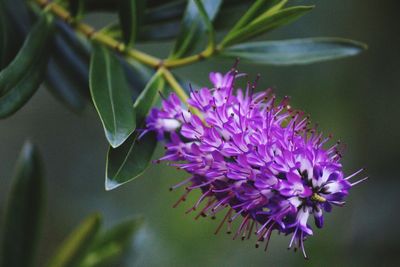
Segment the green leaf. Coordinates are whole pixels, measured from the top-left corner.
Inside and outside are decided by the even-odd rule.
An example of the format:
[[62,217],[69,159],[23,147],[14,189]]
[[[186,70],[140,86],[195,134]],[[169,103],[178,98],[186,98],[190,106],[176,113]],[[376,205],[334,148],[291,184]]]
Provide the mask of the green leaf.
[[137,38],[138,33],[138,29],[141,24],[143,20],[144,11],[146,4],[146,0],[119,0],[119,17],[125,43],[129,46],[133,45]]
[[92,245],[99,230],[101,223],[101,217],[97,214],[93,214],[85,219],[66,239],[59,248],[57,252],[49,262],[48,267],[74,267],[79,266],[86,254],[88,250]]
[[1,266],[26,267],[33,266],[34,257],[37,246],[44,207],[44,195],[45,193],[42,166],[38,150],[31,143],[27,142],[24,146],[18,160],[11,190],[9,195],[5,217],[2,245],[2,251]]
[[107,156],[106,167],[106,177],[105,186],[106,190],[111,190],[136,178],[142,174],[148,166],[150,162],[157,144],[156,134],[152,132],[147,133],[139,139],[140,132],[135,132],[126,142],[116,149],[109,148]]
[[41,16],[35,25],[26,39],[22,47],[19,52],[16,56],[14,60],[4,69],[0,73],[0,96],[7,92],[17,84],[22,78],[30,69],[37,62],[38,58],[42,58],[43,55],[38,56],[37,53],[44,51],[44,47],[49,38],[51,27],[51,22],[48,16]]
[[164,80],[162,76],[161,72],[157,72],[151,79],[136,100],[134,104],[134,108],[136,113],[136,121],[137,125],[142,125],[145,119],[151,108],[159,97],[159,92],[162,92],[165,84]]
[[112,147],[118,147],[129,137],[136,127],[135,114],[132,104],[132,99],[129,85],[126,80],[125,74],[121,64],[114,54],[104,47],[100,45],[94,44],[92,57],[90,67],[90,76],[89,80],[91,96],[97,111],[103,124],[106,136],[109,142]]
[[277,12],[270,14],[266,16],[262,15],[258,18],[257,18],[248,25],[236,31],[229,33],[220,44],[221,48],[229,46],[239,42],[242,42],[246,40],[254,37],[262,33],[264,33],[290,23],[296,20],[314,8],[314,6],[297,6],[295,7],[291,7],[277,11]]
[[91,248],[87,254],[79,267],[99,267],[114,266],[118,264],[116,264],[127,250],[129,249],[132,240],[134,236],[142,224],[143,220],[142,218],[137,219],[132,219],[121,223],[115,226],[98,237]]
[[[174,59],[183,57],[192,52],[195,47],[199,42],[199,37],[208,29],[201,17],[199,9],[194,0],[189,0],[185,12],[182,22],[181,27],[180,33],[176,41],[174,48],[170,57]],[[210,21],[213,21],[219,10],[222,0],[202,0],[203,5],[206,13]]]
[[86,46],[81,41],[72,29],[67,26],[63,21],[58,20],[55,22],[56,28],[56,33],[54,39],[54,49],[47,68],[45,83],[48,90],[61,102],[72,111],[79,113],[85,108],[87,100],[90,100],[89,84],[88,79],[90,54]]
[[207,12],[201,0],[195,0],[195,3],[197,7],[203,22],[208,33],[208,46],[212,48],[212,50],[215,46],[215,35],[214,26],[213,28],[212,22],[208,16]]
[[366,49],[366,45],[362,43],[351,40],[339,38],[312,38],[296,39],[276,41],[268,41],[245,43],[228,48],[221,53],[224,56],[239,58],[247,62],[276,65],[285,65],[306,64],[340,58],[356,55]]
[[48,58],[49,40],[53,29],[51,17],[45,16],[40,17],[25,41],[23,46],[14,59],[7,67],[0,72],[0,118],[6,117],[12,114],[22,107],[37,90],[44,78]]
[[258,16],[262,13],[270,11],[271,9],[275,11],[279,10],[287,1],[288,0],[257,0],[251,6],[235,25],[231,30],[230,33],[242,28],[247,25]]
[[[136,178],[142,174],[148,166],[156,147],[157,141],[155,135],[152,133],[148,133],[139,140],[140,133],[136,132],[122,145],[115,149],[110,147],[107,154],[106,171],[106,180],[105,184],[106,190],[111,190],[127,182]],[[137,125],[142,126],[148,113],[153,105],[159,97],[159,92],[163,91],[165,84],[161,71],[159,71],[152,77],[144,89],[135,101],[134,107],[137,117]]]

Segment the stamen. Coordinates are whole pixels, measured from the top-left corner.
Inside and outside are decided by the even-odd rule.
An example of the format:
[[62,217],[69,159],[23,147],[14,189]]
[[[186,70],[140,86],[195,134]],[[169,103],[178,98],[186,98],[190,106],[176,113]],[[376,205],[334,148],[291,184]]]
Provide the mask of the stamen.
[[350,175],[343,179],[348,180],[357,175],[363,171],[365,170],[365,168],[361,168],[361,169]]
[[354,186],[368,179],[370,177],[366,176],[368,177],[365,177],[353,183],[351,183],[351,186]]
[[192,190],[187,190],[178,200],[173,206],[173,208],[176,208],[181,202],[185,201],[187,196],[191,191]]
[[218,233],[222,227],[224,223],[231,214],[233,210],[230,208],[229,207],[228,211],[223,219],[219,225],[214,233],[215,235],[218,234]]
[[299,243],[300,241],[300,243],[304,258],[307,259],[308,259],[308,258],[305,251],[304,244],[304,234],[302,231],[301,235]]

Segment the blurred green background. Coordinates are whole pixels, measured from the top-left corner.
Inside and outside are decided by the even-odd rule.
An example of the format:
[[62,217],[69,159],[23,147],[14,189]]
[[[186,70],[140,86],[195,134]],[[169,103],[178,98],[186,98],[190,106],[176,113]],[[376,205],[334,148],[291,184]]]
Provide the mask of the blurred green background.
[[[277,39],[318,36],[342,36],[366,42],[370,49],[357,57],[307,66],[281,67],[256,66],[240,63],[240,70],[254,77],[258,73],[262,74],[259,89],[274,86],[278,95],[292,95],[292,106],[306,110],[325,133],[333,133],[335,139],[341,139],[348,147],[343,161],[347,174],[365,166],[370,179],[352,190],[344,208],[337,208],[327,216],[325,229],[315,231],[315,235],[305,242],[310,259],[306,262],[301,254],[286,250],[289,238],[274,235],[267,253],[254,248],[254,239],[249,241],[231,241],[232,237],[221,232],[218,236],[213,234],[221,217],[214,221],[208,218],[195,221],[192,214],[185,215],[186,210],[194,200],[195,195],[182,205],[173,209],[173,204],[183,191],[168,192],[168,188],[188,175],[163,165],[151,166],[142,177],[109,193],[104,191],[104,173],[107,144],[101,124],[94,109],[89,107],[79,116],[69,111],[52,97],[43,87],[25,107],[12,117],[0,122],[0,212],[4,214],[5,196],[9,189],[14,163],[25,139],[29,138],[39,146],[44,158],[46,170],[48,202],[40,251],[40,262],[49,257],[68,232],[89,213],[96,211],[103,213],[106,224],[110,225],[125,218],[140,214],[145,215],[146,223],[136,242],[135,251],[128,260],[126,266],[400,266],[399,244],[400,228],[396,227],[400,218],[397,205],[400,201],[400,181],[398,173],[399,125],[397,121],[400,115],[396,103],[400,97],[400,38],[398,32],[398,1],[353,0],[343,1],[292,1],[317,4],[317,8],[298,22],[268,35],[267,39]],[[176,72],[200,85],[208,85],[208,71],[226,71],[234,63],[228,60],[212,60],[181,69]],[[172,43],[154,43],[140,47],[150,53],[166,55]],[[93,19],[100,20],[109,16],[102,14]],[[158,157],[163,150],[158,149]]]

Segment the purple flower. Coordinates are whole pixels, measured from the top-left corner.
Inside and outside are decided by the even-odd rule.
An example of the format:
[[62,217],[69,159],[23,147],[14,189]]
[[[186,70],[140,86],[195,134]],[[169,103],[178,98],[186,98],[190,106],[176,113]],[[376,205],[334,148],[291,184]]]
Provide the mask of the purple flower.
[[[279,103],[271,90],[255,93],[255,83],[248,83],[245,91],[234,88],[234,81],[240,76],[235,69],[225,74],[211,73],[209,77],[214,87],[191,91],[187,107],[173,94],[163,100],[162,108],[152,110],[147,120],[147,131],[156,131],[160,139],[166,139],[166,155],[160,159],[191,174],[190,178],[171,188],[173,189],[185,185],[186,192],[174,206],[182,202],[191,191],[200,190],[202,194],[199,199],[188,212],[199,210],[197,217],[209,215],[213,217],[222,210],[226,210],[226,214],[216,232],[226,223],[230,233],[233,221],[241,218],[241,222],[233,237],[249,238],[255,230],[257,238],[256,246],[265,241],[266,250],[272,231],[291,235],[288,248],[295,246],[301,249],[305,257],[304,241],[313,234],[309,217],[314,217],[315,225],[320,228],[323,226],[323,212],[330,212],[333,206],[342,206],[351,187],[365,179],[352,183],[348,180],[362,171],[362,169],[347,177],[343,173],[341,161],[340,147],[338,143],[328,148],[324,146],[331,138],[325,138],[314,128],[310,126],[309,118],[299,111],[295,111],[289,106],[287,96]],[[191,113],[188,108],[194,108],[200,111],[201,117]]]

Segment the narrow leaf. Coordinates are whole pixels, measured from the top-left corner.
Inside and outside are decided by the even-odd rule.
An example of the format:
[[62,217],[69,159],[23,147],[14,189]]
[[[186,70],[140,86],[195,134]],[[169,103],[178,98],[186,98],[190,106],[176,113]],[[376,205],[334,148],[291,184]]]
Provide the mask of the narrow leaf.
[[59,248],[57,252],[49,262],[48,267],[74,267],[79,266],[86,254],[88,250],[93,243],[100,227],[101,222],[101,218],[98,214],[94,214],[85,219],[66,239]]
[[259,19],[257,19],[249,24],[249,25],[231,33],[226,36],[220,45],[221,48],[229,46],[246,40],[254,37],[262,33],[264,33],[290,23],[296,20],[314,8],[313,6],[297,6],[280,10],[267,16],[263,16]]
[[256,17],[257,18],[253,20],[253,23],[258,21],[271,15],[282,9],[284,6],[288,1],[289,0],[281,0],[277,1],[275,0],[273,1],[268,1],[269,6],[268,7],[260,16]]
[[121,259],[123,255],[129,248],[134,237],[134,236],[142,224],[143,220],[140,218],[138,219],[132,219],[121,223],[113,227],[109,230],[99,236],[96,239],[93,246],[92,246],[79,267],[90,267],[115,266]]
[[123,144],[119,147],[115,149],[109,148],[107,156],[106,169],[106,177],[105,186],[106,190],[111,190],[140,176],[145,170],[148,167],[157,144],[156,134],[151,132],[138,139],[139,133],[136,132]]
[[90,67],[90,80],[89,80],[91,96],[97,111],[103,124],[106,136],[109,142],[112,147],[117,147],[125,141],[134,130],[136,126],[134,109],[132,107],[132,99],[130,89],[128,84],[121,64],[114,54],[104,47],[94,43],[92,57]]
[[48,56],[48,50],[50,46],[49,40],[52,32],[52,21],[50,17],[43,15],[37,22],[25,41],[23,46],[13,61],[4,69],[0,73],[0,118],[6,117],[12,114],[22,107],[36,91],[43,80],[47,64]]
[[[185,12],[182,22],[181,27],[180,33],[177,39],[173,50],[170,58],[179,58],[185,56],[194,50],[197,43],[199,43],[199,37],[207,30],[207,26],[204,23],[201,17],[199,9],[194,0],[189,0]],[[213,21],[216,16],[220,6],[223,0],[202,0],[203,5],[206,13],[210,21]]]
[[197,7],[203,22],[208,33],[208,46],[212,48],[214,48],[215,44],[215,32],[213,27],[212,22],[208,16],[207,12],[201,0],[195,0],[195,3]]
[[[2,95],[8,91],[16,85],[28,71],[36,62],[39,57],[37,54],[44,50],[43,48],[48,40],[50,33],[50,22],[49,17],[45,16],[41,16],[37,22],[26,39],[22,47],[19,52],[11,63],[4,69],[0,73],[0,95]],[[41,54],[40,57],[44,57]]]
[[137,125],[142,125],[147,115],[159,96],[159,93],[163,91],[164,84],[164,80],[160,72],[157,72],[151,79],[148,83],[145,88],[138,97],[135,102],[134,107],[136,114],[136,119]]
[[306,64],[340,58],[356,55],[366,49],[366,45],[362,43],[351,40],[339,38],[307,38],[303,39],[296,39],[276,41],[266,41],[249,43],[245,43],[228,48],[221,53],[224,56],[239,58],[245,61],[256,63],[276,65],[285,65]]
[[234,26],[231,30],[230,33],[231,33],[242,28],[247,25],[259,15],[263,12],[266,11],[270,10],[272,7],[276,6],[277,3],[282,2],[287,2],[287,0],[256,0],[250,7],[246,12]]
[[11,190],[8,200],[5,218],[2,245],[2,253],[1,266],[26,267],[33,266],[34,256],[37,247],[44,206],[44,195],[45,193],[42,166],[38,150],[31,143],[27,142],[24,146],[18,160]]
[[139,26],[142,23],[146,1],[144,0],[119,0],[119,17],[125,43],[130,46],[133,45],[137,38]]

